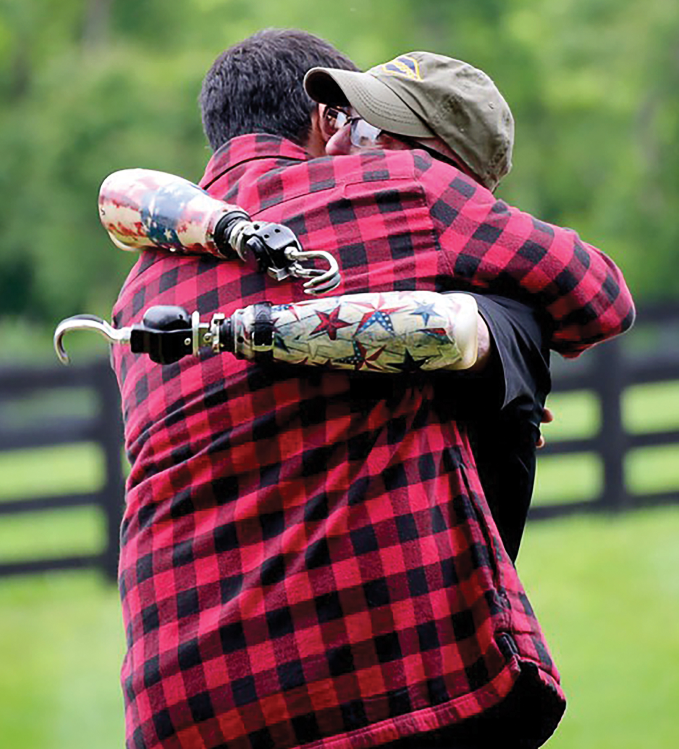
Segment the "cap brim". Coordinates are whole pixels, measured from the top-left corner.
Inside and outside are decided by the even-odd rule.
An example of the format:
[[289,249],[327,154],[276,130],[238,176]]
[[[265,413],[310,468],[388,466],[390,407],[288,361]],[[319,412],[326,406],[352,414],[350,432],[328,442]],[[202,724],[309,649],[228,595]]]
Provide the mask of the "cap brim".
[[433,131],[405,103],[392,89],[369,73],[350,71],[328,68],[313,68],[307,72],[304,81],[305,88],[310,97],[319,103],[342,106],[350,105],[364,119],[372,125],[382,130],[404,136],[425,138],[434,137]]

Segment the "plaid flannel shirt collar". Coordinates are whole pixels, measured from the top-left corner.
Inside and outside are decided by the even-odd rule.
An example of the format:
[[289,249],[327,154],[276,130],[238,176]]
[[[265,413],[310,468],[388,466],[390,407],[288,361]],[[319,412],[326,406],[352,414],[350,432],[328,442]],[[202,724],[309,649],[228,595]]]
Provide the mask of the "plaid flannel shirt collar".
[[299,145],[283,137],[267,134],[247,134],[231,139],[215,152],[209,162],[200,183],[203,189],[218,179],[228,170],[255,159],[284,159],[292,161],[303,162],[309,159],[307,152]]

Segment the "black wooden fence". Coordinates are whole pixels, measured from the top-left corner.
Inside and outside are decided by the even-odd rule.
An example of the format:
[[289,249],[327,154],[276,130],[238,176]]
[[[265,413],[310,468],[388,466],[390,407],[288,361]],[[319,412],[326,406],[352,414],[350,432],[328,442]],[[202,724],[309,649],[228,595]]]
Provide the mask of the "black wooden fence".
[[49,570],[94,567],[101,569],[108,578],[115,579],[118,557],[118,537],[123,505],[123,482],[121,452],[122,435],[119,399],[115,379],[106,360],[68,368],[58,365],[46,367],[13,367],[0,370],[0,402],[6,406],[12,401],[27,404],[33,398],[45,393],[55,393],[67,400],[72,390],[88,390],[93,396],[93,413],[52,417],[49,413],[28,418],[3,419],[0,423],[0,451],[14,451],[79,443],[96,443],[104,458],[105,476],[102,485],[94,491],[56,496],[23,497],[0,502],[0,521],[9,515],[95,505],[104,514],[106,531],[104,547],[95,554],[75,554],[53,558],[0,562],[0,576]]
[[[679,462],[679,411],[674,420],[675,428],[638,433],[630,431],[624,423],[623,414],[624,395],[628,388],[641,385],[679,382],[679,305],[666,304],[642,309],[636,327],[627,335],[598,346],[573,362],[555,361],[554,393],[588,391],[594,394],[599,404],[600,414],[599,428],[593,436],[583,439],[570,439],[547,443],[543,456],[588,453],[595,453],[602,465],[602,487],[599,495],[586,500],[546,505],[535,504],[531,511],[531,519],[551,518],[577,512],[606,511],[632,509],[679,501],[679,486],[662,492],[632,493],[625,475],[626,459],[635,449],[673,445],[677,447],[675,460]],[[568,419],[568,413],[558,413],[558,419]]]
[[[546,456],[582,453],[596,453],[603,466],[602,492],[590,500],[544,505],[537,504],[531,511],[531,519],[543,519],[576,512],[626,509],[679,501],[679,489],[652,494],[633,494],[626,484],[624,467],[628,452],[641,447],[676,445],[679,461],[679,429],[631,434],[625,427],[622,414],[623,395],[628,386],[679,381],[679,305],[666,305],[643,311],[636,328],[626,336],[597,347],[575,362],[555,362],[554,392],[591,391],[600,403],[600,425],[596,434],[586,439],[550,441],[542,454]],[[111,578],[115,578],[118,554],[118,533],[123,507],[123,479],[121,467],[122,433],[118,391],[107,360],[102,360],[84,366],[32,368],[13,368],[0,370],[0,403],[28,397],[35,392],[86,388],[93,391],[97,405],[93,414],[40,419],[35,424],[0,424],[0,452],[84,442],[97,444],[105,457],[105,478],[100,488],[94,492],[59,496],[29,497],[0,502],[0,519],[12,514],[95,505],[104,513],[107,529],[104,549],[96,553],[0,563],[0,576],[49,570],[95,566]],[[558,418],[568,419],[567,412]]]

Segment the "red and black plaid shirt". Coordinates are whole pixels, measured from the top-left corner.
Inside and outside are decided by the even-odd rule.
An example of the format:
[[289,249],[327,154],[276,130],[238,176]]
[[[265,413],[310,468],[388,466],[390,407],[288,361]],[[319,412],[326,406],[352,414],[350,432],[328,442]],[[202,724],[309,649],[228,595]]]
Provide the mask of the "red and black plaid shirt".
[[[530,671],[556,705],[540,730],[551,732],[564,705],[557,673],[518,577],[503,548],[484,498],[464,426],[439,415],[431,381],[267,367],[214,355],[163,367],[118,348],[114,354],[126,422],[126,447],[132,464],[122,536],[120,583],[128,646],[123,671],[128,747],[266,749],[367,747],[448,725],[483,712],[506,696],[522,671]],[[326,249],[338,257],[344,280],[339,292],[472,287],[534,300],[553,318],[553,346],[569,355],[630,325],[634,310],[619,272],[603,255],[581,243],[576,234],[544,224],[509,207],[457,171],[418,152],[383,152],[306,162],[304,152],[288,141],[261,135],[237,138],[213,156],[202,183],[213,195],[241,205],[255,217],[288,223],[308,249]],[[278,303],[303,298],[300,282],[279,283],[245,269],[242,263],[145,251],[131,273],[116,304],[115,322],[130,325],[152,304],[178,304],[207,316],[266,299]]]

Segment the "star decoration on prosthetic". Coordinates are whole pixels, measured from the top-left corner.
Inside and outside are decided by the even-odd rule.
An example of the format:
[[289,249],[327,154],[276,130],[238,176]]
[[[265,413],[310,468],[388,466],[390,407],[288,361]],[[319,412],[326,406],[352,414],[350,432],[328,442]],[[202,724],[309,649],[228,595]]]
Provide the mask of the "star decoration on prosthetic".
[[390,315],[391,313],[396,312],[404,307],[398,307],[386,309],[382,309],[381,306],[383,303],[381,295],[377,300],[377,305],[370,305],[363,303],[356,302],[355,305],[361,307],[367,307],[369,311],[364,314],[357,328],[357,332],[362,332],[374,324],[378,324],[388,332],[394,333],[394,327]]
[[[275,348],[289,353],[290,349],[287,343],[287,335],[286,330],[291,324],[290,320],[281,324],[278,320],[274,323],[273,330],[273,343]],[[295,321],[299,322],[299,315],[295,304],[283,304],[279,305],[272,305],[272,312],[289,312]]]
[[295,320],[300,320],[297,307],[298,306],[293,303],[284,304],[272,305],[272,312],[282,312],[287,311],[291,313]]
[[405,374],[408,374],[420,371],[425,363],[427,362],[430,357],[426,357],[418,360],[414,359],[408,350],[406,349],[404,360],[399,364],[391,365]]
[[427,304],[421,303],[417,308],[410,313],[411,315],[416,316],[418,315],[421,316],[424,324],[427,325],[430,317],[437,316],[434,303]]
[[274,348],[289,353],[290,350],[287,344],[284,336],[281,332],[274,330],[273,340],[273,344]]
[[366,356],[367,352],[367,348],[357,341],[353,341],[353,355],[334,360],[338,364],[349,364],[354,366],[355,370],[361,369],[364,365],[369,369],[381,370],[379,366],[372,365],[371,362],[377,360],[384,350],[384,346],[369,356]]
[[340,307],[339,305],[329,313],[320,311],[316,311],[316,315],[320,318],[320,322],[314,330],[310,332],[309,336],[315,336],[325,334],[332,340],[337,340],[337,331],[341,329],[352,325],[353,323],[339,319]]

